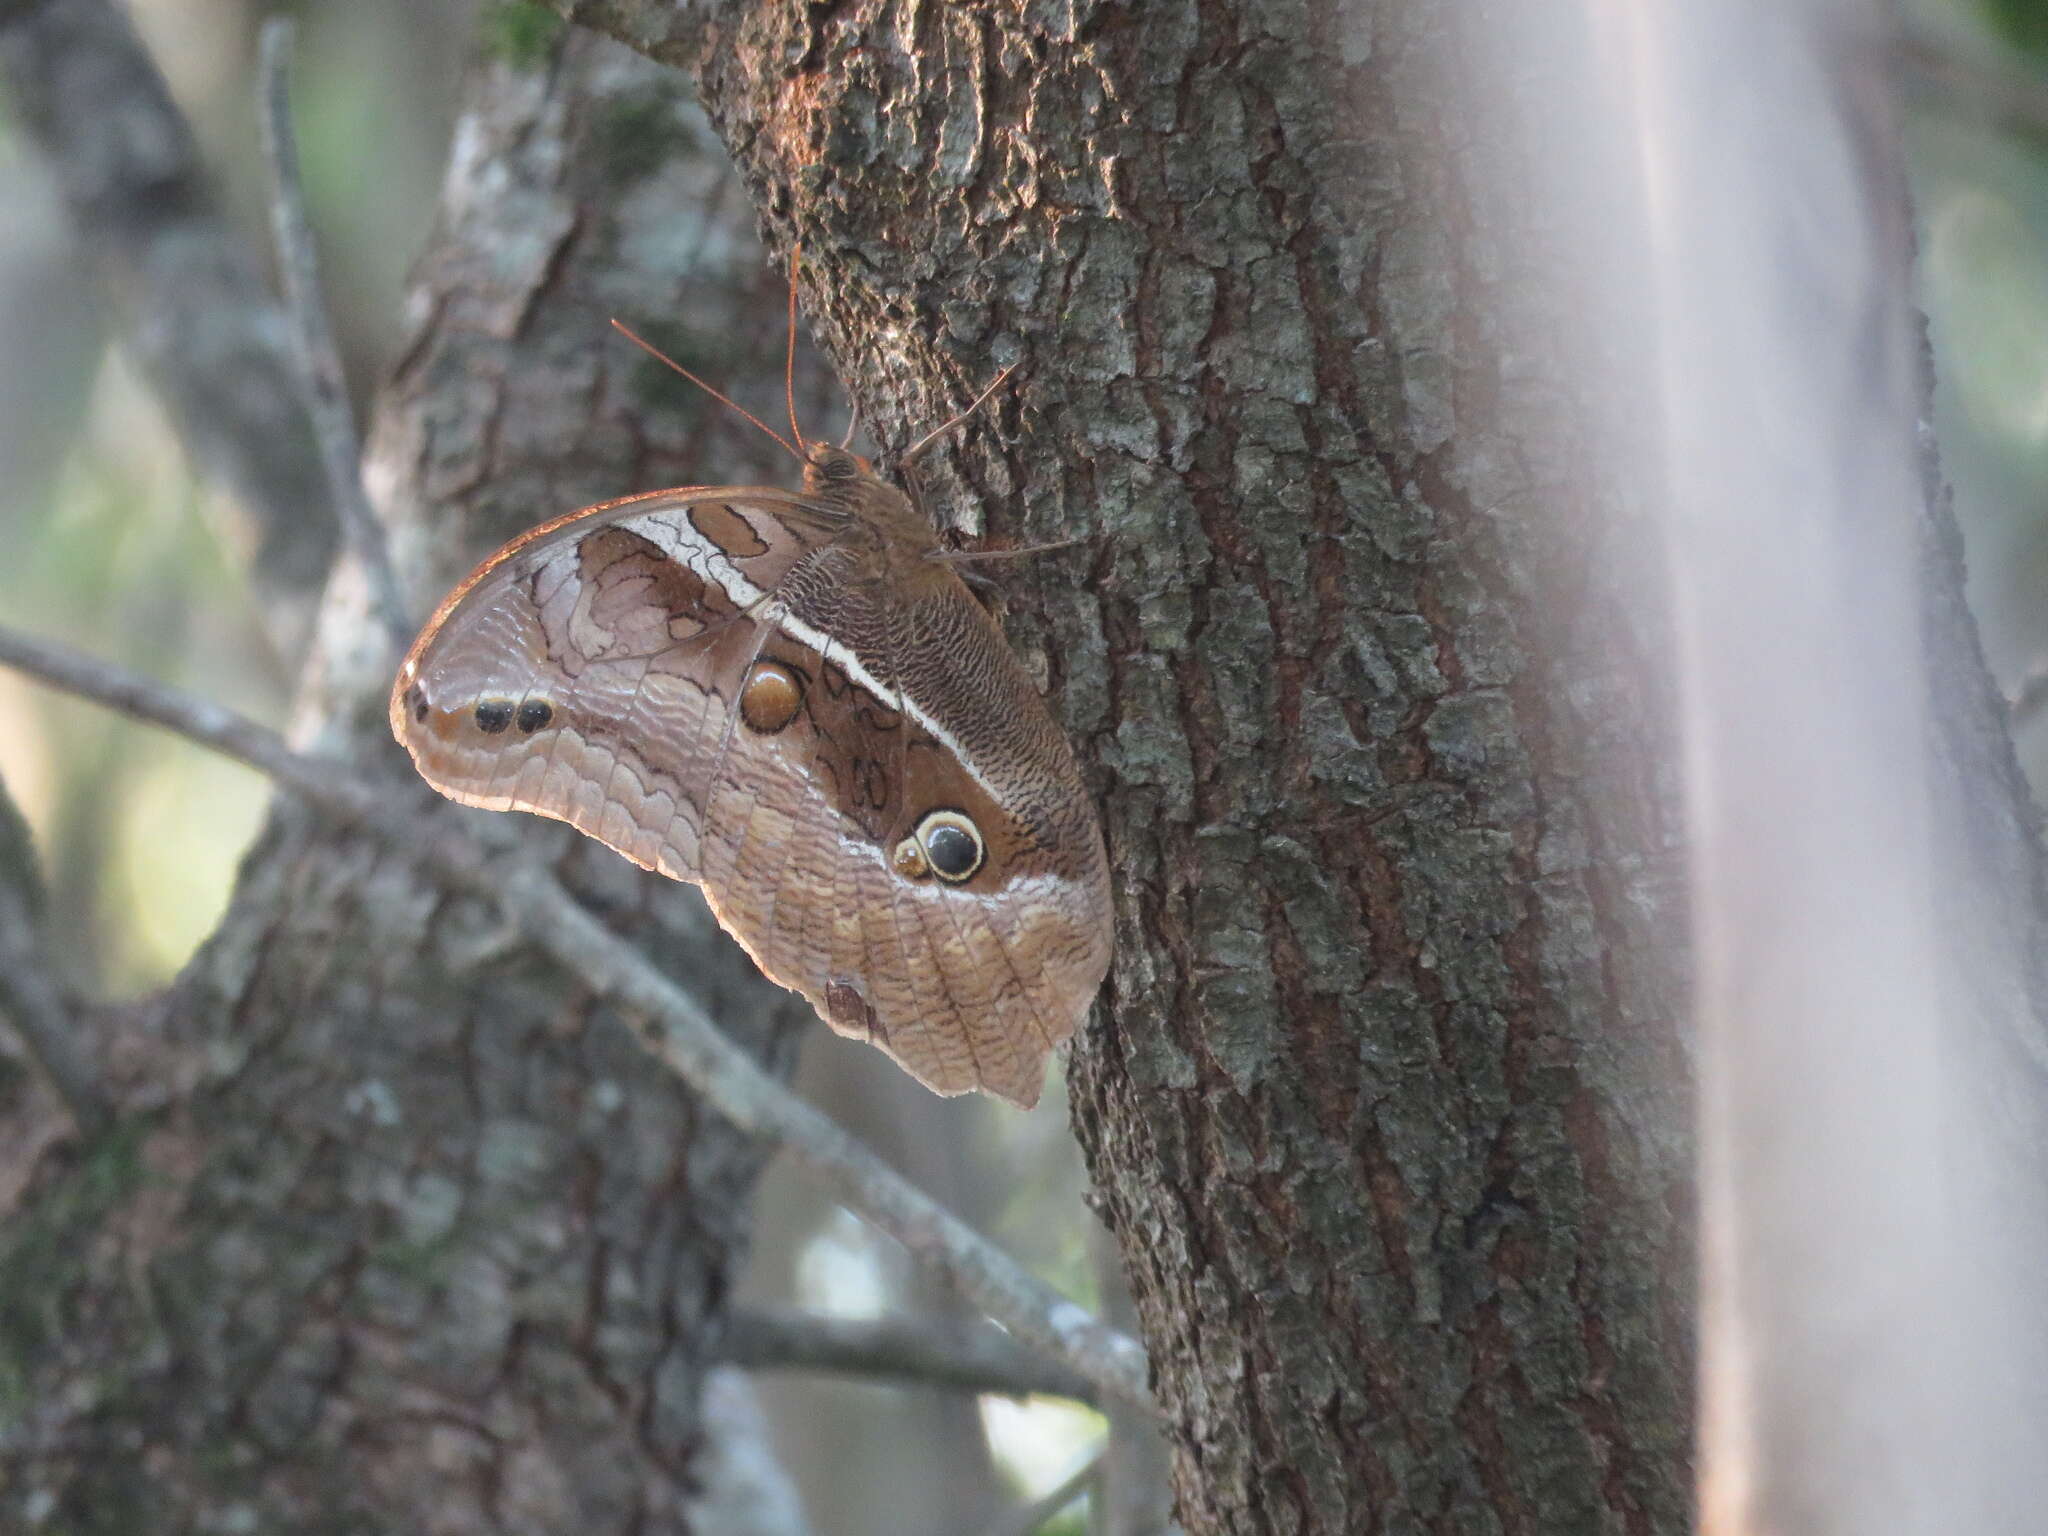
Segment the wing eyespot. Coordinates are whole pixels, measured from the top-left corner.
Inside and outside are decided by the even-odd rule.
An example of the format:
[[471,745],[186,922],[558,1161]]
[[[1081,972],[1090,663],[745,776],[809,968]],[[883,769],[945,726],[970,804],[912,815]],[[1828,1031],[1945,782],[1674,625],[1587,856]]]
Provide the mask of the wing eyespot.
[[473,710],[473,720],[479,730],[490,735],[500,734],[510,727],[514,720],[515,706],[510,699],[495,698],[478,701]]
[[760,661],[751,668],[740,692],[739,713],[748,729],[759,735],[773,735],[786,728],[801,710],[804,694],[804,678],[794,669],[774,661]]
[[986,842],[974,820],[955,810],[943,809],[929,812],[918,824],[911,835],[900,842],[892,853],[892,864],[898,873],[909,880],[934,876],[946,884],[961,884],[971,879],[986,862]]

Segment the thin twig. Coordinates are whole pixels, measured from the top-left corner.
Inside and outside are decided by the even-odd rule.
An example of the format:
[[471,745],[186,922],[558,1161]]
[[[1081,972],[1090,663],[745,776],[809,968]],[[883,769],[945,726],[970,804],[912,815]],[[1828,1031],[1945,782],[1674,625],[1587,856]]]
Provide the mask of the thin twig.
[[[178,426],[179,437],[197,470],[231,495],[207,501],[208,510],[229,510],[246,520],[252,576],[268,633],[287,666],[296,667],[333,554],[337,524],[290,353],[285,317],[270,296],[259,254],[220,210],[191,131],[129,20],[129,7],[106,0],[44,0],[41,4],[0,6],[0,100],[16,142],[37,154],[64,196],[77,252],[119,322],[123,342]],[[8,360],[19,377],[32,360],[19,356]]]
[[337,764],[298,755],[267,730],[213,703],[0,626],[0,661],[69,691],[188,736],[260,769],[315,808],[381,836],[448,888],[497,905],[526,937],[623,1009],[643,1043],[731,1123],[780,1143],[826,1190],[951,1283],[1017,1337],[1050,1353],[1105,1394],[1150,1409],[1142,1347],[1037,1280],[993,1244],[946,1211],[815,1108],[789,1092],[719,1031],[696,1002],[566,893],[545,870],[519,856],[487,853],[451,821],[408,811]]
[[899,1379],[966,1392],[1058,1396],[1094,1405],[1101,1397],[1094,1385],[1074,1372],[1060,1368],[990,1325],[949,1331],[909,1318],[852,1319],[826,1316],[788,1308],[751,1308],[734,1312],[726,1321],[721,1354],[727,1362],[750,1370],[793,1369]]
[[108,1125],[112,1116],[90,1061],[81,1050],[76,1016],[57,986],[47,953],[40,941],[40,927],[22,891],[10,882],[0,879],[0,1015],[11,1021],[28,1051],[82,1131],[89,1136]]
[[1089,1489],[1101,1473],[1101,1457],[1099,1452],[1086,1461],[1051,1491],[1030,1503],[991,1523],[986,1529],[987,1536],[1032,1536],[1050,1520],[1064,1510]]
[[258,87],[264,151],[270,174],[270,205],[274,242],[309,411],[320,447],[323,467],[345,537],[367,574],[373,608],[401,651],[413,637],[385,535],[366,494],[360,472],[361,451],[344,376],[320,287],[317,256],[303,191],[289,100],[289,70],[296,23],[280,14],[265,21],[260,34]]

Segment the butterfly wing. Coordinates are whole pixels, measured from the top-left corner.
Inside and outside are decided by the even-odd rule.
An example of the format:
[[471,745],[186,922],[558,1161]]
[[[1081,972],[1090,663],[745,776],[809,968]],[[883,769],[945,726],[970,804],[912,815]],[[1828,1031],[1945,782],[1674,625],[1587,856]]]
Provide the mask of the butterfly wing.
[[766,488],[691,488],[606,504],[532,531],[493,556],[443,603],[400,668],[391,703],[392,729],[426,779],[450,798],[482,808],[527,810],[565,820],[647,867],[694,880],[699,837],[717,763],[732,741],[730,701],[762,636],[760,617],[792,567],[836,536],[832,517],[793,494]]
[[[788,728],[790,754],[810,765],[809,792],[769,804],[766,776],[731,787],[732,809],[712,822],[723,830],[745,814],[768,821],[771,838],[744,838],[728,857],[743,878],[715,878],[728,863],[707,855],[705,885],[716,912],[770,974],[805,993],[837,1032],[874,1042],[935,1092],[986,1090],[1027,1108],[1039,1099],[1048,1054],[1072,1034],[1100,986],[1110,958],[1108,875],[1099,827],[1065,739],[992,621],[950,570],[927,565],[914,583],[842,581],[830,593],[831,634],[821,628],[804,591],[794,592],[763,655],[808,672],[803,711]],[[756,863],[752,851],[780,833],[772,865]]]
[[702,885],[715,913],[773,980],[802,992],[837,1031],[871,1040],[941,1094],[984,1088],[1025,1106],[1037,1101],[1047,1053],[1073,1030],[1108,966],[1108,892],[1099,830],[1063,738],[991,621],[949,570],[927,565],[907,602],[880,549],[831,506],[773,489],[696,488],[608,504],[533,532],[492,558],[443,605],[402,666],[392,697],[393,730],[433,786],[463,803],[562,818],[647,868]]

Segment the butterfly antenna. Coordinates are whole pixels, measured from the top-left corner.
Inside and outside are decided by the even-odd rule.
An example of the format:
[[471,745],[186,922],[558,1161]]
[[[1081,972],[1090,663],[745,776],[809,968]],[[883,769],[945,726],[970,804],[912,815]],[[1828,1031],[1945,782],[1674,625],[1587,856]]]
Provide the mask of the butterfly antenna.
[[963,410],[921,438],[906,451],[898,461],[899,465],[907,465],[934,441],[973,415],[1015,371],[1015,364],[1003,369],[989,385]]
[[751,423],[803,462],[805,455],[781,435],[739,404],[675,361],[614,317],[609,323],[629,340]]
[[786,399],[792,433],[799,450],[799,456],[803,458],[808,448],[798,423],[794,397],[794,366],[798,295],[797,285],[802,242],[792,244],[788,297],[785,384]]
[[842,441],[838,446],[843,451],[848,449],[860,425],[860,410],[859,405],[857,401],[851,404],[849,424]]

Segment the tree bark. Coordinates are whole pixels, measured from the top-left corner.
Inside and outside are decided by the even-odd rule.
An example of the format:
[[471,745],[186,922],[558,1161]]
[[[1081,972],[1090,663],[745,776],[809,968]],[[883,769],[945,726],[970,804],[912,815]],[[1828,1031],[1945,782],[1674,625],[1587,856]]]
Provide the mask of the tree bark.
[[[244,867],[229,915],[159,1009],[115,1038],[128,1111],[114,1134],[43,1162],[0,1247],[10,1398],[41,1405],[10,1435],[0,1523],[94,1531],[247,1529],[650,1532],[687,1530],[706,1432],[698,1405],[762,1152],[650,1066],[618,1019],[476,905],[444,897],[380,845],[281,805]],[[371,485],[422,607],[506,535],[602,497],[690,477],[761,478],[761,444],[708,403],[684,402],[605,326],[611,314],[659,328],[708,371],[780,379],[780,287],[763,266],[702,120],[670,73],[582,35],[482,71],[460,124],[438,231],[418,275],[408,347],[380,402],[369,458]],[[734,1034],[786,1069],[809,1010],[755,976],[688,888],[637,873],[564,829],[521,819],[490,830],[540,844],[589,903],[687,980]],[[389,779],[393,794],[430,800],[388,738],[383,700],[391,669],[359,594],[340,583],[323,617],[318,676],[301,701],[300,731]],[[733,313],[764,317],[735,334]]]
[[[1631,338],[1574,334],[1578,207],[1530,127],[1589,83],[1546,19],[1372,0],[1200,3],[558,0],[558,7],[695,73],[702,101],[779,244],[802,239],[815,324],[883,442],[905,444],[1014,363],[1013,383],[928,460],[934,506],[1000,542],[1090,541],[1005,575],[1009,629],[1049,687],[1101,794],[1118,882],[1118,967],[1070,1066],[1077,1126],[1130,1275],[1174,1449],[1179,1516],[1191,1531],[1678,1531],[1688,1523],[1692,1410],[1690,1083],[1663,558],[1640,488],[1607,473],[1606,434],[1632,423],[1583,362]],[[0,1249],[10,1395],[38,1406],[8,1443],[7,1513],[101,1530],[392,1524],[441,1530],[681,1529],[701,1431],[696,1405],[756,1152],[646,1070],[622,1033],[551,967],[366,844],[282,812],[249,862],[230,918],[163,1009],[122,1038],[129,1114],[116,1134],[40,1163]],[[605,339],[603,320],[680,312],[685,361],[774,390],[781,334],[693,322],[690,300],[759,266],[745,239],[706,217],[676,78],[577,41],[489,72],[465,122],[412,339],[378,417],[372,483],[424,600],[507,534],[604,494],[711,474],[729,428],[702,402],[674,429],[676,399]],[[2005,870],[2005,949],[2038,933],[2040,880],[1937,508],[1928,525],[1927,627],[1958,784],[1997,792],[1939,803],[1971,861]],[[702,908],[563,834],[535,828],[592,901],[714,993],[728,1026],[785,1061],[801,1009],[704,958]],[[384,663],[346,590],[336,595],[302,726],[416,791],[382,736]],[[2038,1037],[2038,969],[2010,1002],[2014,1053]]]
[[836,6],[563,6],[697,72],[705,103],[778,240],[802,239],[819,331],[886,442],[943,419],[1000,366],[1021,365],[1010,386],[943,456],[941,505],[1016,542],[1095,537],[1005,581],[1011,632],[1045,676],[1102,794],[1118,887],[1118,960],[1106,1004],[1071,1059],[1076,1121],[1132,1280],[1177,1454],[1179,1516],[1193,1531],[1680,1530],[1687,1523],[1691,1376],[1688,1107],[1678,947],[1684,928],[1654,540],[1587,476],[1609,406],[1588,396],[1565,314],[1516,311],[1509,295],[1551,291],[1568,255],[1542,199],[1499,195],[1540,158],[1524,136],[1532,109],[1574,85],[1570,62],[1532,53],[1500,17],[1394,3],[937,6],[862,0]]

